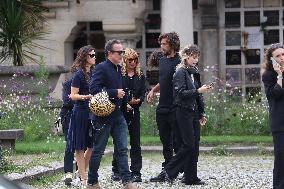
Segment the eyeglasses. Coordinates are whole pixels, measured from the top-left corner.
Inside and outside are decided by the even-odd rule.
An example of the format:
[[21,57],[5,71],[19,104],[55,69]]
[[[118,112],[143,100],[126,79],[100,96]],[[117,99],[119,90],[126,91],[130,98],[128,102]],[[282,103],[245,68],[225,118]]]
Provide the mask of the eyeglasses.
[[89,54],[90,58],[95,58],[95,54]]
[[120,55],[124,55],[125,51],[124,50],[120,51],[111,50],[112,53],[116,53],[115,52],[119,54]]

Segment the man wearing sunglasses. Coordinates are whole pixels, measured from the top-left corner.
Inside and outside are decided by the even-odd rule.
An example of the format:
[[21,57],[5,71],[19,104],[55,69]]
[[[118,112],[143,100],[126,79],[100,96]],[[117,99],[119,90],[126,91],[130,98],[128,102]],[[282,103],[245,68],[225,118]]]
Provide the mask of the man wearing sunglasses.
[[124,187],[124,189],[138,189],[139,187],[131,181],[131,175],[128,164],[127,145],[127,138],[128,126],[121,110],[122,103],[125,93],[122,87],[122,78],[121,67],[119,64],[122,60],[124,52],[123,46],[119,40],[114,39],[108,41],[105,46],[106,61],[99,64],[95,67],[90,87],[91,94],[94,95],[104,90],[108,93],[110,99],[116,106],[114,111],[109,115],[104,117],[100,116],[94,116],[93,120],[95,132],[94,146],[92,155],[89,163],[88,184],[87,189],[100,189],[98,181],[98,169],[108,141],[109,135],[112,135],[116,154],[117,163]]

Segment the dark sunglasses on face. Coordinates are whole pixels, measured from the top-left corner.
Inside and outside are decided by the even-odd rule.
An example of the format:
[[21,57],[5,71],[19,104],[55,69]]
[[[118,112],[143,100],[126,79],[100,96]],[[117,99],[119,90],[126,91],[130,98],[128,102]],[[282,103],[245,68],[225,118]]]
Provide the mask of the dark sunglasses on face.
[[134,58],[130,58],[128,59],[127,60],[127,61],[131,62],[135,61],[133,62],[137,62],[137,58],[132,59]]
[[120,55],[122,55],[126,52],[124,51],[115,51],[113,50],[110,52],[115,53],[115,52],[118,53]]
[[95,56],[95,54],[89,54],[90,58],[94,58]]

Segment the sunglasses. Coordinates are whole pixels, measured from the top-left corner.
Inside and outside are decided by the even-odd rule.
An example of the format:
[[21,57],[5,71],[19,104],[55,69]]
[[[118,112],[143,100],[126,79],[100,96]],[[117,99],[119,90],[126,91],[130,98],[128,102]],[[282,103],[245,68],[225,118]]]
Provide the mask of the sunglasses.
[[90,58],[95,58],[95,54],[89,54]]
[[119,54],[120,55],[122,55],[126,52],[124,50],[120,51],[117,51],[111,50],[112,53],[116,53],[115,52]]
[[127,61],[131,62],[135,61],[133,62],[137,62],[139,60],[136,58],[132,59],[134,58],[130,58],[128,59],[127,60]]

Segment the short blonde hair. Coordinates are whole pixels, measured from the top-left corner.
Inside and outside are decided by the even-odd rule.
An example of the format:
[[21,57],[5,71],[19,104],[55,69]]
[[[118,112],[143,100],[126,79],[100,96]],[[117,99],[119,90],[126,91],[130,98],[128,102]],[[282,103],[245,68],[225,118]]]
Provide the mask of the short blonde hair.
[[129,48],[127,48],[126,47],[125,52],[123,56],[122,69],[121,68],[122,74],[123,76],[127,75],[127,65],[126,61],[131,57],[132,58],[137,59],[137,64],[135,70],[135,74],[139,76],[139,79],[142,74],[142,73],[139,61],[138,62],[139,57],[138,53],[133,49]]
[[179,54],[181,58],[181,63],[178,64],[176,68],[177,69],[181,68],[182,67],[186,67],[185,62],[188,57],[193,56],[200,56],[200,51],[198,47],[198,46],[193,44],[193,45],[190,44],[186,46],[181,50],[180,49]]

